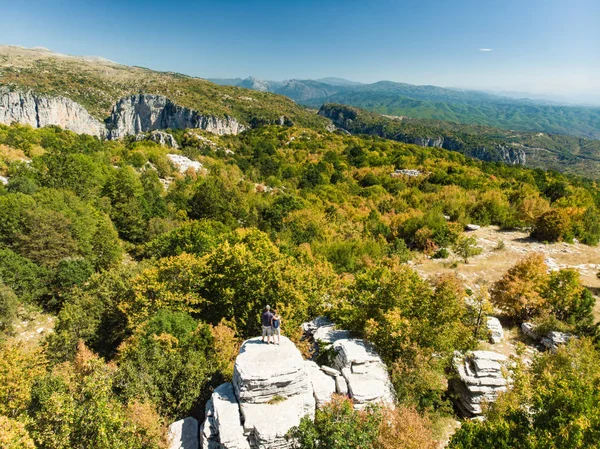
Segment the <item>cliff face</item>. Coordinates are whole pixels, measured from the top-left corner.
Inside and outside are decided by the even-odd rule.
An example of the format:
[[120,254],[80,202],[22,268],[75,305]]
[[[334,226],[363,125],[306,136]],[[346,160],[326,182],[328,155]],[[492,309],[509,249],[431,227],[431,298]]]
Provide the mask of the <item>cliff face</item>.
[[121,99],[114,107],[111,115],[107,120],[107,136],[110,140],[129,135],[134,135],[139,133],[168,128],[178,129],[189,128],[199,128],[219,135],[230,134],[237,134],[246,128],[234,118],[230,117],[220,118],[215,116],[203,115],[193,110],[175,104],[170,100],[163,96],[147,94],[140,94]]
[[100,137],[105,135],[105,128],[103,124],[94,118],[80,105],[64,97],[56,97],[50,98],[37,95],[30,92],[12,92],[6,89],[0,89],[0,123],[9,124],[16,122],[22,124],[27,124],[33,127],[38,128],[50,125],[56,125],[77,133],[94,135]]
[[164,96],[144,94],[136,95],[119,100],[114,107],[111,115],[104,124],[90,115],[86,109],[69,99],[62,97],[47,97],[28,92],[12,91],[0,88],[0,123],[9,124],[16,122],[38,128],[54,125],[79,133],[112,139],[167,128],[177,129],[186,128],[199,128],[219,135],[240,133],[247,128],[232,117],[219,117],[211,115],[203,115],[194,110],[177,105]]

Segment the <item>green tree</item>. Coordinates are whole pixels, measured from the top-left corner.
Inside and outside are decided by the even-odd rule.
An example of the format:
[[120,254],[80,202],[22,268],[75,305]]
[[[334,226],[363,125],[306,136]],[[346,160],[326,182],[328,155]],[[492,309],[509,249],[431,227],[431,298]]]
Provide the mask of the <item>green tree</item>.
[[468,263],[468,259],[476,255],[481,254],[482,250],[481,248],[477,246],[477,241],[474,237],[460,236],[454,246],[454,251],[457,255],[463,259],[464,263]]
[[185,313],[162,310],[157,313],[120,347],[117,359],[119,365],[116,386],[127,399],[148,400],[157,405],[162,413],[175,419],[187,416],[198,403],[217,365],[212,359],[221,356],[212,353],[214,342],[210,327],[195,320]]

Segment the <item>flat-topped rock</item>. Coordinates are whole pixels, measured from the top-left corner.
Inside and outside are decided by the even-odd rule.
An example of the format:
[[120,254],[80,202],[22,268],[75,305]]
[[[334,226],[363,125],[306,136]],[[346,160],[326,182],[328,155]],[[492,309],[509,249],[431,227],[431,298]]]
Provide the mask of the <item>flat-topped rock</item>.
[[292,342],[286,337],[282,336],[280,345],[267,344],[262,342],[260,337],[250,339],[243,343],[235,363],[233,381],[235,392],[240,402],[261,403],[269,402],[277,396],[285,398],[303,393],[310,390],[310,383],[306,374],[304,360],[300,352]]

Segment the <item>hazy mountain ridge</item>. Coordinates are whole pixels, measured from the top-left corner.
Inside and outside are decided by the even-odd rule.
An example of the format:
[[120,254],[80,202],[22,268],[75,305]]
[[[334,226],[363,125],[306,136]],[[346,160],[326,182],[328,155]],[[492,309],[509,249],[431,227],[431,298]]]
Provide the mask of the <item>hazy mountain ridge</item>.
[[545,99],[516,98],[482,91],[446,88],[428,85],[414,85],[389,81],[381,81],[369,84],[327,82],[327,78],[319,80],[289,80],[282,82],[266,81],[253,78],[248,78],[237,84],[243,87],[282,94],[302,104],[317,108],[326,103],[345,104],[362,108],[383,114],[446,121],[457,123],[482,125],[522,131],[540,132],[562,134],[595,139],[600,138],[600,108],[588,106],[567,105]]

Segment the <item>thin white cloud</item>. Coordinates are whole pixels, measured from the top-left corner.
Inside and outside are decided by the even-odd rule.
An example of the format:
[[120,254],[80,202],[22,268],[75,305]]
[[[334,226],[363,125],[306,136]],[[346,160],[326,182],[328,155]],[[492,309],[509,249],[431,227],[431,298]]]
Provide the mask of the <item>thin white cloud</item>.
[[491,52],[494,50],[491,48],[479,48],[479,51],[482,52]]

